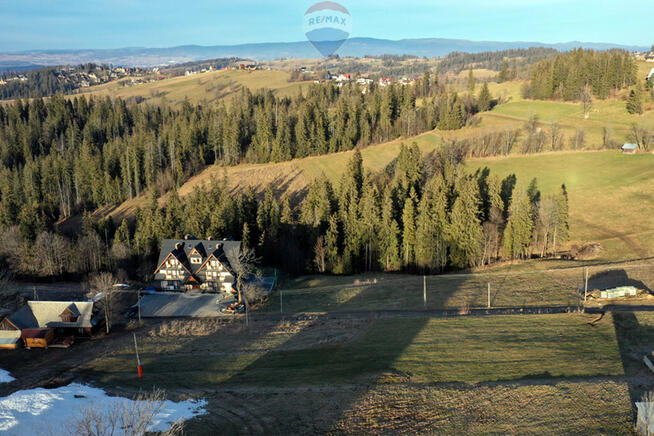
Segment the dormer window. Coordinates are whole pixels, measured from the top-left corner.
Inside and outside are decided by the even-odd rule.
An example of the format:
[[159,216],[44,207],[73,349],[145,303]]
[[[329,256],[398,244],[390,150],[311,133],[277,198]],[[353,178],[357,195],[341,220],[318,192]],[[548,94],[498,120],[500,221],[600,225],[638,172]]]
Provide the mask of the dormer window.
[[202,259],[199,257],[194,256],[192,257],[191,258],[191,263],[194,264],[200,264],[202,263]]
[[60,314],[60,319],[64,322],[68,322],[72,323],[77,322],[78,319],[80,315],[78,310],[77,310],[76,306],[72,305],[68,307]]

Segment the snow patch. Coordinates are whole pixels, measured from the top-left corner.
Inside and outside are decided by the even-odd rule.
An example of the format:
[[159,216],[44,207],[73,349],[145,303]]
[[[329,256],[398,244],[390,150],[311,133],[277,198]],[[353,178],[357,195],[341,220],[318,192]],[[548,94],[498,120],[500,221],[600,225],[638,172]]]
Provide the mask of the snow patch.
[[[0,432],[9,435],[16,435],[37,434],[42,431],[54,435],[69,435],[71,426],[83,407],[93,406],[94,409],[111,410],[118,404],[126,401],[128,405],[136,401],[125,398],[108,396],[104,390],[76,383],[54,389],[48,389],[40,388],[18,391],[6,397],[0,398]],[[149,425],[148,431],[167,431],[176,420],[187,420],[197,415],[207,413],[204,409],[207,401],[201,400],[190,400],[179,402],[167,401]]]
[[1,369],[0,370],[0,383],[8,383],[14,381],[15,379],[16,378],[12,377],[8,371]]

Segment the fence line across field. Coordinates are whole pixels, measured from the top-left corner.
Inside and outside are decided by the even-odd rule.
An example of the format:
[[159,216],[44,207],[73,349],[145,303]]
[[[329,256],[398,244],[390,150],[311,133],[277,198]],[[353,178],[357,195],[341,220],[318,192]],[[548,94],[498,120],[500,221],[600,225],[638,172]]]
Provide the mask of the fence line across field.
[[[453,280],[469,278],[492,277],[499,277],[504,278],[513,276],[528,275],[582,272],[582,276],[586,270],[588,270],[589,274],[603,271],[609,271],[620,268],[627,269],[654,268],[654,263],[650,264],[643,264],[629,265],[627,260],[625,263],[620,262],[587,266],[570,267],[539,270],[495,272],[462,273],[435,275],[427,275],[427,280]],[[348,283],[310,287],[294,288],[287,288],[282,290],[287,293],[306,291],[313,292],[321,290],[336,289],[341,289],[345,287],[371,287],[386,283],[403,282],[413,278],[419,279],[424,276],[408,276],[394,278],[383,278],[375,283],[369,282],[353,283]],[[583,276],[580,277],[580,282],[583,282]]]

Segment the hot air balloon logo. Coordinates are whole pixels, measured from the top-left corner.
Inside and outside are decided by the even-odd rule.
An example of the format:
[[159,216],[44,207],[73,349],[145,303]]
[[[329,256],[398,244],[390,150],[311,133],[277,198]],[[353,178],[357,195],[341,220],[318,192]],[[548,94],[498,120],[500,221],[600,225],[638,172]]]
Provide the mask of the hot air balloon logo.
[[306,36],[313,45],[323,56],[327,57],[335,53],[342,45],[349,36],[352,29],[352,20],[349,11],[343,6],[335,2],[326,1],[317,3],[310,7],[306,12],[304,16],[303,28]]

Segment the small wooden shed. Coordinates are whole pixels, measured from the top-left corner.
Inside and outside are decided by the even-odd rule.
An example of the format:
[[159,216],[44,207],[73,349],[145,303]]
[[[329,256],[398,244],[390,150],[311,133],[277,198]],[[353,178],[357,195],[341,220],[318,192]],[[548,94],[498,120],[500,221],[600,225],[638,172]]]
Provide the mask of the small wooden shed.
[[21,337],[21,332],[18,330],[0,330],[0,349],[14,349],[18,348]]
[[25,329],[21,331],[21,336],[27,348],[46,348],[53,342],[55,335],[54,329],[50,328],[41,328],[37,329]]
[[626,143],[622,146],[622,150],[623,154],[636,154],[636,153],[638,149],[638,145],[636,144],[630,143]]

